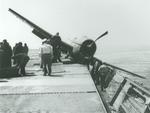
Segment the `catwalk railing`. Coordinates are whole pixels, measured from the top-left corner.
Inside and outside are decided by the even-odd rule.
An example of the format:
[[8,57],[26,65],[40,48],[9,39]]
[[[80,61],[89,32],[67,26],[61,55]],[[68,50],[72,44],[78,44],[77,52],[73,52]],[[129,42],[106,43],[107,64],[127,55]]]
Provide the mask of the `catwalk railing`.
[[[104,98],[111,111],[117,113],[150,113],[150,91],[149,91],[141,85],[141,83],[133,80],[136,80],[138,78],[142,79],[146,79],[145,77],[134,73],[116,66],[110,64],[102,61],[96,58],[94,58],[92,63],[91,63],[89,67],[93,79],[98,79],[99,83],[95,82],[96,85],[101,94],[102,98]],[[112,73],[115,75],[109,75],[110,73],[105,74],[105,78],[101,78],[102,74],[101,73],[101,67],[106,67],[114,71],[116,73]],[[102,83],[106,83],[107,84],[104,89],[104,91],[100,91],[102,86]],[[94,76],[98,76],[99,77],[94,77]],[[110,80],[105,80],[108,79]],[[98,80],[93,80],[96,81]],[[106,82],[103,82],[104,81]],[[108,82],[110,83],[107,83]]]

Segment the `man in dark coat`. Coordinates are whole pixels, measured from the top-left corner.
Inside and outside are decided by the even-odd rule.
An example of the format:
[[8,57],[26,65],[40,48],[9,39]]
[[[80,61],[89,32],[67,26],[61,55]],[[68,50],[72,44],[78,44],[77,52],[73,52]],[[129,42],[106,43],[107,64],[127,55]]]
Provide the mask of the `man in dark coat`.
[[108,66],[103,65],[99,68],[98,73],[97,73],[101,80],[101,88],[102,92],[105,88],[107,88],[109,84],[113,78],[116,73],[116,70]]
[[8,42],[6,41],[8,40],[3,40],[2,48],[4,52],[3,58],[3,62],[2,65],[3,63],[3,68],[6,68],[11,67],[11,59],[12,53],[12,49]]
[[29,49],[28,48],[27,44],[25,42],[24,44],[24,48],[23,46],[24,52],[24,53],[28,54]]
[[[13,54],[14,56],[20,53],[24,53],[24,47],[22,46],[22,42],[18,42],[20,43],[16,43],[16,44],[13,48]],[[15,66],[16,62],[17,59],[13,59],[13,63]]]
[[20,42],[17,44],[16,45],[14,48],[14,55],[21,53],[24,53],[24,49],[22,45],[22,42]]
[[22,76],[25,76],[26,75],[25,71],[25,67],[29,60],[30,59],[28,55],[24,53],[18,53],[20,54],[16,54],[15,56],[11,57],[16,60],[16,66],[19,70],[19,74]]
[[3,63],[2,65],[3,61],[3,56],[4,52],[3,47],[2,49],[3,44],[4,43],[0,42],[0,69],[3,68]]
[[59,32],[57,32],[56,35],[55,34],[52,38],[52,43],[51,41],[53,48],[53,56],[54,54],[53,62],[57,62],[58,59],[60,63],[61,61],[60,57],[61,55],[61,37],[59,36]]

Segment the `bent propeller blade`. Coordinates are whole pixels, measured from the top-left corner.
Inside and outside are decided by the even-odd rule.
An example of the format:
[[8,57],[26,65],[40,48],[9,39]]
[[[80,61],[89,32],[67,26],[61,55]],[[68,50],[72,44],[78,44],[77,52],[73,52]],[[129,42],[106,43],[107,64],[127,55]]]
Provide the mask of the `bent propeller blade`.
[[106,31],[106,32],[99,36],[94,42],[95,42],[104,36],[108,34],[108,31]]

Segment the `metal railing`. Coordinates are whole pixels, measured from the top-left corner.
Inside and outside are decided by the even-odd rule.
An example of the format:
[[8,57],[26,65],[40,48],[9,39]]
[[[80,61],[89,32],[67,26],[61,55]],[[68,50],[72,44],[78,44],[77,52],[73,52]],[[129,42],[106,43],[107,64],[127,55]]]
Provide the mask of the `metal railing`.
[[[141,113],[148,113],[145,111],[150,111],[150,96],[150,92],[141,85],[134,81],[130,79],[130,76],[142,79],[146,79],[146,77],[140,75],[129,71],[113,65],[105,62],[103,62],[97,58],[94,57],[92,60],[92,62],[94,63],[90,64],[93,68],[93,70],[94,70],[91,74],[95,73],[94,71],[98,71],[102,64],[103,65],[109,67],[113,69],[118,73],[116,74],[115,74],[110,82],[108,87],[106,89],[106,94],[112,92],[109,103],[105,101],[109,101],[104,97],[103,96],[100,90],[101,89],[98,89],[99,93],[102,98],[104,105],[107,110],[108,113],[111,113],[110,106],[114,106],[116,103],[114,102],[118,101],[118,96],[120,99],[120,95],[122,92],[126,96],[122,97],[122,103],[120,104],[118,109],[116,109],[116,113],[121,107],[124,109],[125,109],[124,104],[126,97],[130,95],[131,98],[133,96],[131,92],[131,96],[129,93],[129,89],[131,91],[132,88],[132,91],[137,90],[138,93],[135,93],[143,99],[146,100],[147,103],[143,103],[145,106],[145,108],[143,108],[143,112]],[[119,76],[122,77],[122,80],[118,80]],[[125,75],[131,75],[129,76],[123,76]],[[121,74],[124,73],[123,75]],[[118,87],[115,87],[116,86]]]

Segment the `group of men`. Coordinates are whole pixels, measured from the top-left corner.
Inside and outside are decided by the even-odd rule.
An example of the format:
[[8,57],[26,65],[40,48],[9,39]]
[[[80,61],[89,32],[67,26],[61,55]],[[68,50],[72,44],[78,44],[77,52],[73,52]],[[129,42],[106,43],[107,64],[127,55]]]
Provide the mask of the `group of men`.
[[[30,58],[29,59],[28,52],[29,50],[27,45],[25,42],[24,47],[22,43],[23,42],[16,43],[16,44],[13,48],[13,50],[11,47],[7,41],[8,40],[3,40],[3,42],[0,42],[0,69],[5,68],[11,68],[12,64],[12,58],[13,60],[13,66],[15,66],[18,70],[19,75],[24,76],[26,75],[25,71],[25,67]],[[47,75],[51,76],[51,70],[52,72],[51,67],[52,63],[61,62],[60,55],[61,57],[61,39],[58,32],[56,35],[52,36],[51,40],[47,40],[43,42],[42,41],[41,52],[41,66],[43,69],[45,77]]]
[[16,43],[16,44],[13,48],[13,55],[12,60],[13,58],[13,63],[19,70],[19,75],[24,76],[26,75],[25,71],[25,67],[30,58],[29,59],[28,52],[29,50],[27,45],[25,42],[23,47],[22,42],[18,42],[20,43]]
[[26,43],[25,43],[23,47],[22,42],[17,43],[13,48],[13,50],[5,38],[2,43],[1,41],[0,44],[0,68],[2,69],[7,68],[11,68],[12,64],[12,58],[13,60],[13,64],[16,68],[17,67],[19,74],[19,75],[24,76],[25,74],[25,67],[27,63],[29,60],[28,51],[28,47]]
[[51,73],[52,70],[51,69],[52,63],[61,62],[60,55],[61,57],[61,39],[58,32],[57,34],[56,32],[56,35],[52,36],[51,40],[47,40],[43,42],[42,41],[41,51],[40,49],[41,55],[41,68],[43,68],[44,74],[44,76],[49,75],[50,77]]

